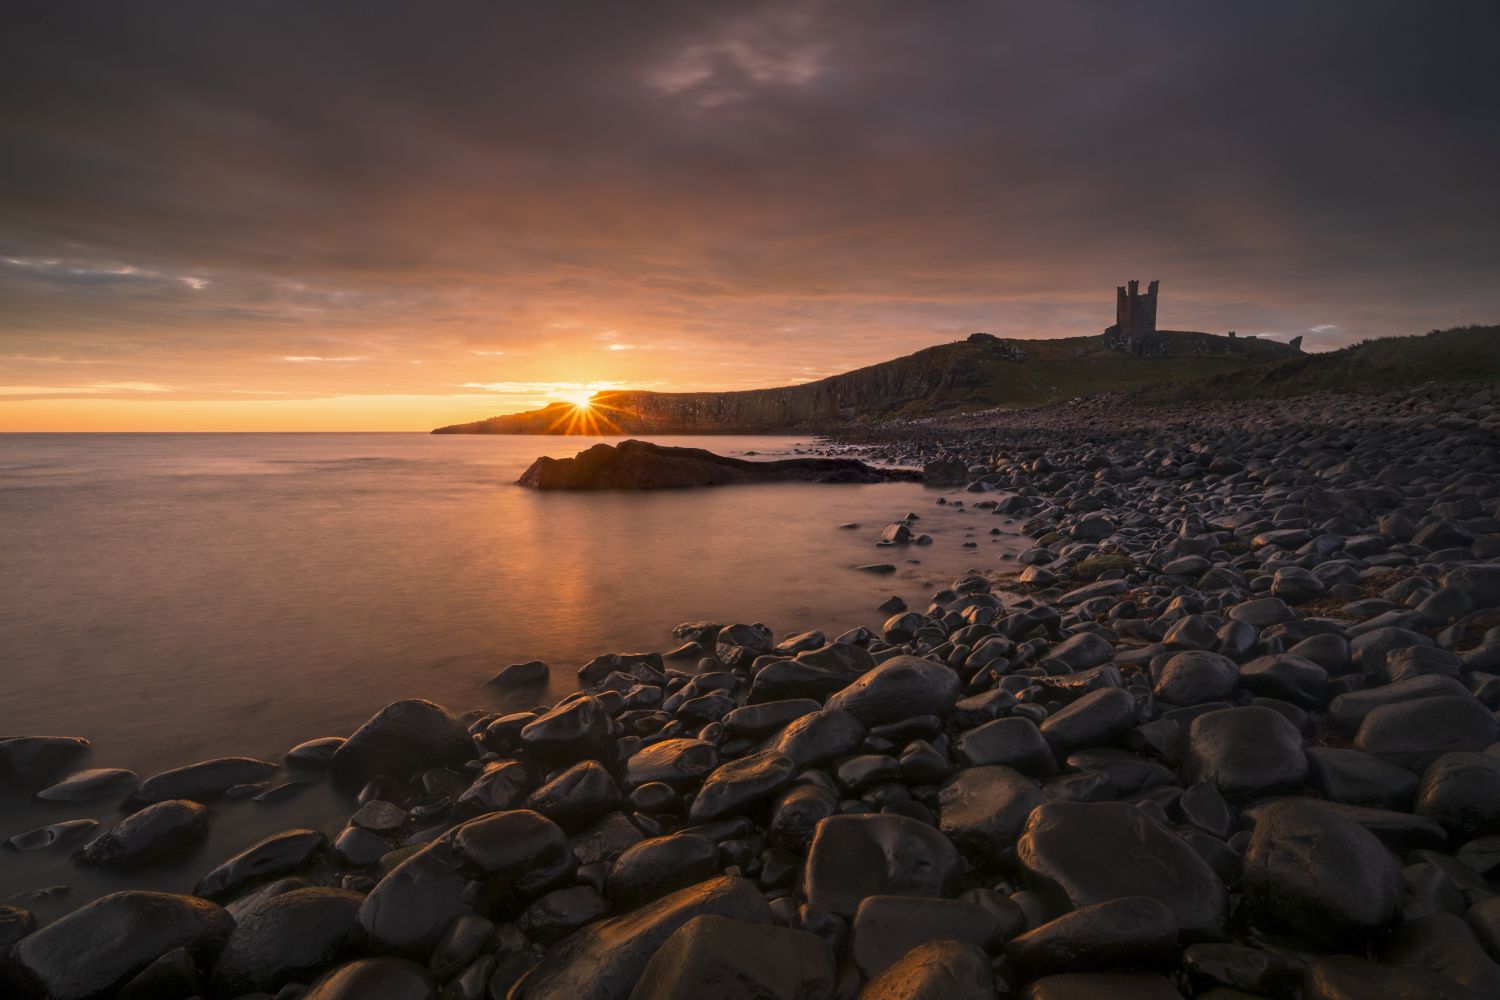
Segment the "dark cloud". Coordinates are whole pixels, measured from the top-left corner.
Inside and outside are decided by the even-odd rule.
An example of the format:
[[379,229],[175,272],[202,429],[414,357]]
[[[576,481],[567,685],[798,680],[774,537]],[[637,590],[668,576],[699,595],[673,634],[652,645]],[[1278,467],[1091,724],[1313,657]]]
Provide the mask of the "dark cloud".
[[[29,386],[59,373],[35,358],[109,359],[108,379],[228,393],[230,365],[248,390],[443,393],[455,385],[562,378],[547,359],[597,367],[579,377],[700,386],[758,384],[865,363],[977,329],[1024,337],[1097,332],[1110,318],[1113,285],[1127,277],[1162,278],[1164,325],[1306,336],[1315,346],[1500,317],[1500,83],[1491,64],[1500,11],[1494,4],[1093,2],[470,3],[101,3],[7,3],[0,25],[0,380]],[[361,372],[285,371],[284,357],[362,357]],[[642,350],[608,351],[597,338],[608,329]]]

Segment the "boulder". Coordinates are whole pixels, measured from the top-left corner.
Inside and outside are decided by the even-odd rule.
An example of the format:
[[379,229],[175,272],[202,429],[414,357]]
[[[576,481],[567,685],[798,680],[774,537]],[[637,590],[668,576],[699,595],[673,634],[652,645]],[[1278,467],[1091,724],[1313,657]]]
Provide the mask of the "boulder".
[[632,1000],[813,1000],[833,994],[835,978],[834,958],[825,942],[810,932],[712,915],[694,916],[671,934],[647,963],[630,996]]
[[917,715],[945,715],[958,700],[961,688],[959,677],[952,669],[940,663],[915,656],[899,655],[885,661],[830,697],[824,708],[831,711],[845,711],[866,727],[899,721]]
[[1225,887],[1218,876],[1189,844],[1136,807],[1122,803],[1050,802],[1033,810],[1016,850],[1028,883],[1058,903],[1073,909],[1127,897],[1146,896],[1165,904],[1172,912],[1181,933],[1190,940],[1222,936],[1225,928],[1228,903]]
[[1081,972],[1119,968],[1166,967],[1175,955],[1178,930],[1173,912],[1159,900],[1151,897],[1124,897],[1079,908],[1031,930],[1006,943],[1005,952],[1021,974],[1027,978],[1062,972]]
[[1211,711],[1194,719],[1189,729],[1184,769],[1191,782],[1212,782],[1229,801],[1240,802],[1279,792],[1299,790],[1306,778],[1308,766],[1300,732],[1280,713],[1268,707],[1248,706]]
[[87,904],[20,940],[10,955],[25,985],[51,1000],[92,1000],[112,995],[155,960],[174,949],[184,949],[201,967],[209,967],[236,923],[222,907],[198,898],[158,892],[126,891],[107,895]]
[[331,772],[338,777],[361,778],[382,774],[402,776],[419,773],[430,768],[460,766],[477,756],[474,744],[465,728],[443,708],[429,701],[410,699],[389,704],[363,725],[333,753],[330,763]]
[[944,896],[956,889],[963,868],[956,848],[942,833],[919,821],[895,814],[831,815],[817,825],[803,870],[802,895],[809,903],[846,917],[852,916],[862,899],[873,895]]
[[658,489],[773,482],[866,483],[921,480],[915,471],[880,469],[854,459],[800,458],[760,462],[722,456],[702,449],[671,447],[633,439],[615,445],[599,444],[578,453],[571,459],[538,458],[520,477],[518,484],[539,489],[591,490],[596,489]]
[[995,996],[995,981],[989,958],[980,947],[964,941],[945,939],[920,944],[902,956],[866,985],[858,995],[859,1000],[992,1000]]
[[258,991],[272,993],[290,982],[310,982],[331,965],[353,956],[364,938],[356,919],[363,897],[357,893],[335,888],[310,887],[291,890],[273,897],[243,915],[230,934],[213,972],[214,984],[223,995],[234,996]]

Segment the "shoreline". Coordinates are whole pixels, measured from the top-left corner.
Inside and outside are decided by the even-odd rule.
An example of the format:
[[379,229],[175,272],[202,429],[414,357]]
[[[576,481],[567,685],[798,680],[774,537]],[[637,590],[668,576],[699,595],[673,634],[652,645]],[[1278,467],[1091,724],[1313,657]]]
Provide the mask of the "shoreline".
[[[1498,981],[1490,840],[1500,843],[1500,721],[1500,425],[1492,386],[1461,398],[1448,386],[1394,394],[1132,409],[1106,399],[829,437],[827,447],[946,469],[974,516],[1015,518],[1035,544],[1019,557],[1022,594],[997,595],[989,579],[961,577],[923,609],[892,608],[881,631],[779,638],[747,623],[681,631],[711,662],[688,674],[654,653],[599,658],[579,670],[587,686],[540,713],[458,719],[427,703],[397,702],[348,739],[298,748],[293,757],[365,790],[351,824],[331,842],[313,830],[276,835],[213,870],[195,898],[139,893],[97,901],[22,937],[25,915],[3,914],[4,973],[21,992],[87,997],[154,975],[187,995],[352,997],[378,983],[396,996],[628,997],[639,979],[672,996],[704,989],[709,967],[729,967],[777,996],[919,995],[945,977],[993,997],[995,980],[1044,1000],[1070,985],[1172,998],[1224,987],[1250,992],[1396,976],[1422,989],[1482,988]],[[226,789],[268,777],[253,761],[151,777],[134,793],[143,805],[96,854],[179,849]],[[87,756],[55,744],[0,745],[9,766],[90,767]],[[1466,957],[1462,982],[1424,965],[1423,949],[1439,938]],[[119,949],[106,959],[88,945],[103,924],[123,928]],[[170,948],[145,928],[173,927]],[[1329,957],[1369,951],[1384,963]]]

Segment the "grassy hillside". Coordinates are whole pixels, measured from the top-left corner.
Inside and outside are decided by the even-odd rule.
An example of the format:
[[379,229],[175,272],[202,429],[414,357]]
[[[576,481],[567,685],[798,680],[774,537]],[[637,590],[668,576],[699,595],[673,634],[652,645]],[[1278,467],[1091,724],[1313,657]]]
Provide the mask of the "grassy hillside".
[[1296,396],[1321,392],[1378,392],[1429,382],[1500,381],[1500,326],[1469,326],[1420,335],[1369,340],[1337,351],[1297,356],[1231,373],[1223,373],[1142,389],[1134,394],[1140,400],[1189,402],[1222,399],[1246,399]]
[[[1124,391],[1147,384],[1172,383],[1298,356],[1295,348],[1271,341],[1217,336],[1204,333],[1163,331],[1146,337],[1127,338],[1108,331],[1104,335],[1050,340],[1008,340],[982,334],[825,379],[790,387],[722,393],[656,393],[629,391],[597,394],[594,409],[620,433],[737,433],[800,430],[999,407],[1022,408],[1089,394]],[[569,425],[567,405],[438,429],[438,433],[563,433]]]

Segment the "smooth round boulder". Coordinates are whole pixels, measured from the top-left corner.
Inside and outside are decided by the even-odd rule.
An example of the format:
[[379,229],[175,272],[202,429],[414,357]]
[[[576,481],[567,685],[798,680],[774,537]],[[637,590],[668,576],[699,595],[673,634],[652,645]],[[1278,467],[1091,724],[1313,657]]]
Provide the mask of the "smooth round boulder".
[[985,947],[997,945],[1004,929],[996,915],[973,900],[894,896],[870,896],[861,902],[850,925],[849,957],[866,980],[877,976],[917,946],[937,940],[959,940]]
[[1137,723],[1137,710],[1134,698],[1122,687],[1106,687],[1088,693],[1047,718],[1040,726],[1040,733],[1056,751],[1063,753],[1080,748],[1110,745]]
[[1479,1000],[1472,991],[1450,978],[1425,968],[1379,964],[1348,955],[1314,958],[1306,967],[1302,983],[1304,1000]]
[[331,965],[352,956],[363,942],[356,915],[364,898],[360,894],[336,888],[312,887],[291,890],[273,897],[243,915],[228,938],[212,975],[216,986],[227,997],[259,991],[273,993],[289,982],[310,982]]
[[1046,976],[1031,983],[1024,994],[1025,1000],[1182,1000],[1182,996],[1168,980],[1158,975],[1129,972],[1110,972],[1106,973],[1063,973]]
[[739,813],[775,794],[791,782],[796,773],[796,765],[788,755],[775,751],[765,751],[722,764],[709,775],[695,797],[689,811],[689,820],[700,823]]
[[306,741],[295,746],[286,753],[284,760],[288,767],[320,770],[327,769],[331,763],[333,755],[346,740],[341,737],[324,737]]
[[989,958],[980,946],[964,941],[946,939],[924,943],[912,949],[864,986],[858,995],[858,1000],[992,1000],[995,996],[995,980]]
[[713,915],[756,924],[772,924],[770,905],[751,881],[732,876],[720,876],[673,893],[628,913],[586,926],[549,949],[527,979],[522,995],[528,1000],[628,1000],[651,959],[672,935],[695,917]]
[[506,691],[545,685],[550,678],[550,669],[545,662],[537,660],[511,664],[503,668],[485,684]]
[[259,782],[273,775],[280,768],[276,764],[250,757],[225,757],[212,759],[158,773],[144,780],[128,800],[130,805],[136,806],[174,800],[190,800],[201,803],[211,801],[221,796],[231,787]]
[[437,986],[426,969],[408,960],[389,957],[358,959],[331,971],[315,982],[300,1000],[437,1000]]
[[1357,748],[1399,766],[1423,768],[1444,754],[1451,752],[1481,752],[1500,737],[1500,723],[1492,712],[1473,697],[1439,696],[1381,706],[1370,711],[1360,725],[1354,741]]
[[835,978],[834,958],[826,943],[814,933],[712,915],[693,917],[674,932],[651,957],[629,997],[633,1000],[804,1000],[832,995]]
[[1154,686],[1154,695],[1168,703],[1181,706],[1192,706],[1225,700],[1231,697],[1239,682],[1238,666],[1226,656],[1205,650],[1189,650],[1172,655],[1164,664]]
[[1168,966],[1175,953],[1178,930],[1173,912],[1158,900],[1150,897],[1124,897],[1076,909],[1006,942],[1004,951],[1022,975],[1029,978],[1060,972],[1079,972],[1120,968],[1145,969]]
[[1048,800],[1036,783],[1013,769],[998,764],[962,769],[941,787],[938,797],[941,830],[970,862],[983,869],[1000,868],[1012,854],[1017,840],[1033,810]]
[[560,703],[545,713],[524,725],[519,734],[522,745],[537,758],[549,761],[569,762],[593,758],[607,758],[614,749],[610,741],[612,722],[609,711],[599,697],[582,695]]
[[1277,654],[1254,659],[1240,668],[1239,684],[1253,694],[1288,701],[1304,707],[1320,707],[1325,703],[1328,678],[1326,670],[1313,661],[1289,654]]
[[41,787],[54,781],[90,749],[90,741],[80,737],[25,736],[0,739],[0,787],[31,789]]
[[185,800],[167,800],[150,805],[128,816],[114,827],[91,841],[78,852],[75,859],[81,864],[94,867],[118,867],[142,864],[167,855],[200,841],[207,836],[209,825],[209,811],[198,803]]
[[1073,909],[1127,897],[1144,896],[1158,900],[1170,909],[1183,936],[1189,940],[1220,937],[1224,932],[1228,906],[1227,891],[1216,873],[1186,841],[1136,807],[1122,803],[1047,802],[1032,812],[1016,851],[1028,883],[1060,905]]
[[1243,802],[1272,794],[1299,790],[1306,780],[1308,765],[1300,732],[1282,713],[1263,706],[1247,706],[1208,712],[1194,719],[1188,731],[1188,746],[1184,761],[1184,771],[1191,782],[1211,782],[1230,802]]
[[1440,823],[1457,844],[1479,836],[1500,833],[1500,759],[1485,753],[1447,753],[1429,765],[1423,774],[1416,798],[1416,813]]
[[605,884],[605,890],[611,900],[622,906],[634,906],[697,883],[712,876],[718,870],[720,853],[718,844],[707,837],[691,833],[679,833],[666,836],[646,839],[625,850],[611,866]]
[[578,762],[530,794],[526,800],[527,807],[542,814],[569,832],[580,831],[618,807],[622,800],[621,791],[609,771],[595,760]]
[[234,927],[234,919],[219,905],[192,897],[159,892],[127,891],[106,895],[83,906],[20,940],[10,956],[25,985],[50,1000],[89,1000],[112,995],[162,955],[181,947],[202,967],[208,968]]
[[994,720],[962,733],[957,741],[956,752],[959,762],[967,767],[1002,765],[1034,778],[1054,777],[1059,767],[1051,747],[1034,722],[1021,717],[1008,717]]
[[194,895],[210,899],[220,899],[238,894],[254,882],[290,873],[306,867],[317,853],[327,846],[327,837],[319,831],[308,829],[293,829],[267,837],[230,858],[203,877],[194,889]]
[[36,793],[36,799],[55,802],[76,803],[130,793],[136,786],[139,779],[133,770],[115,768],[103,768],[77,771]]
[[673,738],[651,744],[629,758],[626,765],[626,780],[632,787],[652,782],[659,782],[678,787],[694,783],[718,767],[721,759],[718,748],[705,740],[682,738]]
[[442,707],[426,700],[408,699],[389,704],[365,723],[334,752],[330,760],[330,773],[341,778],[365,778],[376,774],[411,775],[433,768],[460,766],[477,756],[474,744],[466,729]]
[[1371,935],[1389,926],[1399,914],[1404,891],[1400,863],[1376,836],[1358,824],[1316,804],[1290,800],[1268,804],[1259,812],[1243,865],[1244,893],[1258,922],[1269,929],[1296,934],[1301,939],[1326,945],[1330,950],[1358,947]]
[[957,887],[963,865],[953,844],[940,831],[914,819],[889,813],[829,816],[817,825],[803,870],[802,893],[807,902],[848,918],[854,914],[861,900],[872,895],[947,896]]
[[849,712],[835,710],[824,710],[796,718],[778,736],[767,744],[766,749],[784,754],[800,769],[851,753],[858,749],[866,734],[866,728]]
[[962,683],[953,669],[934,661],[914,656],[898,655],[883,662],[831,696],[825,706],[826,710],[847,712],[864,726],[876,726],[920,715],[945,716],[959,699]]

